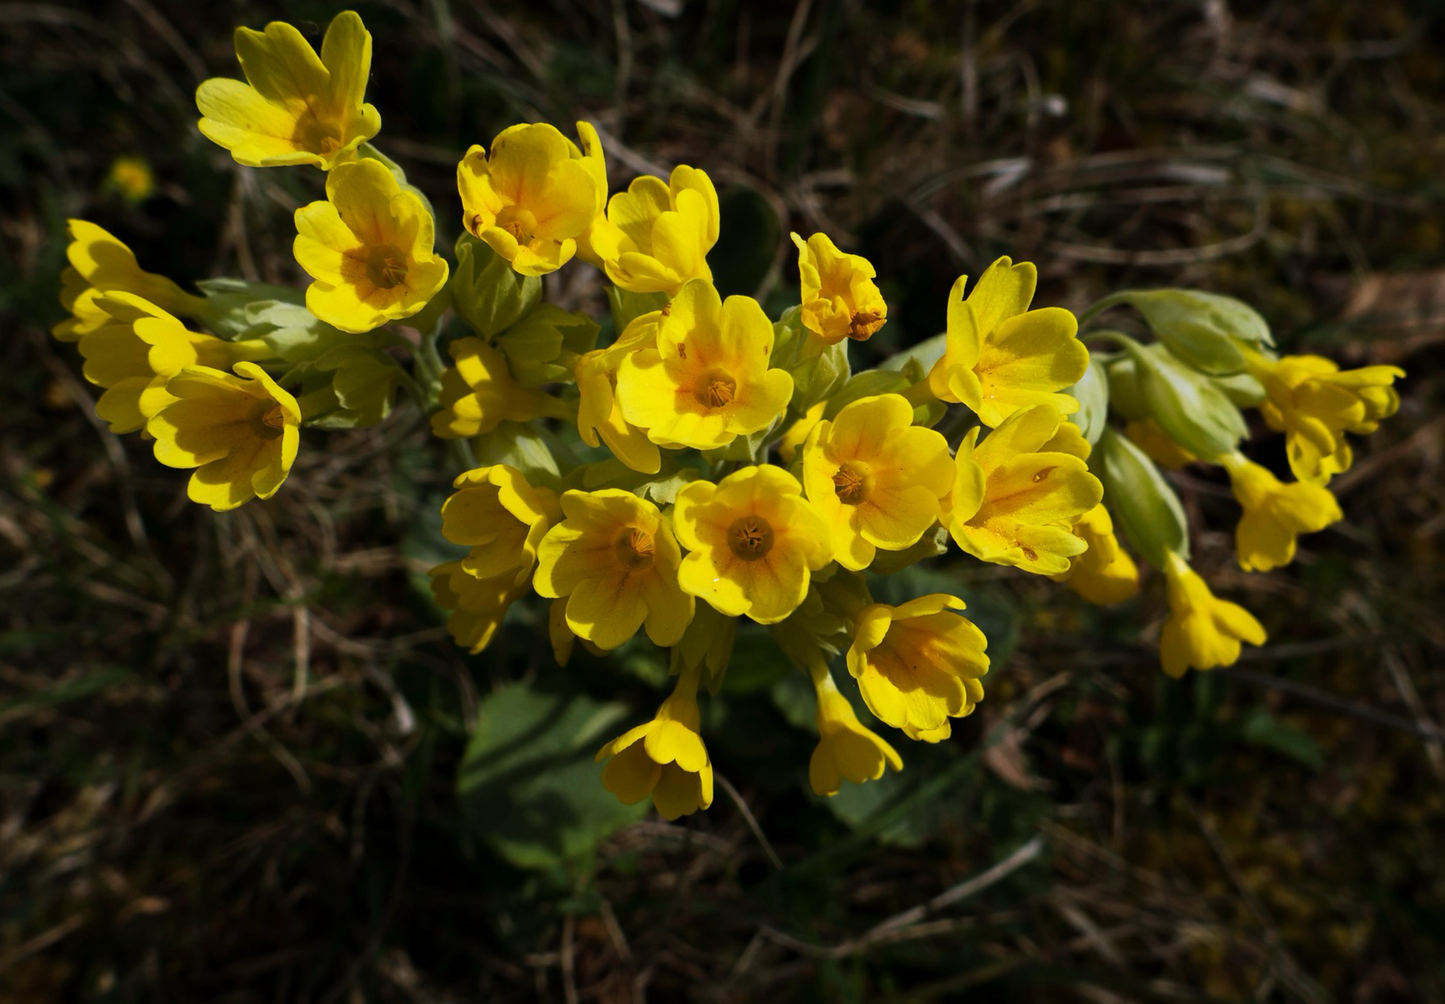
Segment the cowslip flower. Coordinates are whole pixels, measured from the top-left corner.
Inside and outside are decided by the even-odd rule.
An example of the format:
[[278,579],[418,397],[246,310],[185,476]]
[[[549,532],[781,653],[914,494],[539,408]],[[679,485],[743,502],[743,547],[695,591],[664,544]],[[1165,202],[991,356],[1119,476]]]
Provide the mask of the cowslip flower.
[[661,465],[660,451],[643,430],[629,423],[624,416],[616,394],[618,370],[624,359],[635,353],[655,347],[658,327],[663,315],[659,310],[635,317],[611,346],[584,354],[574,366],[574,375],[579,394],[577,424],[579,435],[589,446],[596,447],[602,442],[627,467],[643,473],[658,473]]
[[177,399],[166,390],[166,381],[187,366],[201,366],[227,371],[235,362],[264,360],[273,357],[270,347],[260,340],[229,341],[187,329],[176,317],[134,294],[114,291],[94,300],[110,321],[81,337],[77,347],[85,361],[83,373],[88,381],[106,389],[97,402],[96,414],[110,424],[111,431],[119,434],[137,431],[154,415]]
[[188,484],[188,498],[219,511],[231,510],[255,498],[269,499],[285,480],[298,451],[301,411],[295,399],[254,362],[237,362],[230,373],[202,366],[184,367],[166,383],[166,391],[176,399],[148,420],[145,429],[154,439],[154,455],[159,462],[174,468],[196,468]]
[[886,394],[861,399],[845,406],[831,421],[821,421],[813,428],[804,447],[803,480],[809,499],[830,525],[835,559],[846,569],[861,570],[871,563],[878,548],[897,551],[911,547],[939,518],[941,500],[951,492],[955,473],[944,436],[931,429],[913,426],[913,406],[899,394]]
[[112,316],[95,301],[113,291],[133,294],[172,314],[190,318],[203,318],[208,311],[204,298],[187,293],[167,277],[143,271],[130,248],[103,228],[84,220],[68,219],[67,226],[69,241],[66,251],[69,266],[62,271],[61,305],[72,315],[54,326],[51,333],[58,341],[71,342],[113,321]]
[[1038,574],[1055,575],[1068,571],[1070,558],[1084,551],[1087,544],[1073,533],[1074,524],[1102,501],[1103,487],[1077,455],[1047,449],[1061,424],[1057,410],[1041,405],[1015,412],[979,444],[979,427],[972,428],[956,452],[953,491],[945,503],[944,523],[959,547],[984,561],[1015,566]]
[[237,27],[234,37],[236,52],[247,82],[223,78],[206,79],[195,92],[201,115],[200,132],[229,151],[239,164],[256,167],[310,164],[326,171],[354,158],[358,146],[378,134],[381,123],[377,109],[364,101],[371,61],[372,41],[358,14],[344,10],[333,19],[324,36],[320,56],[293,25],[272,21],[263,32]]
[[326,179],[327,200],[313,202],[295,211],[297,234],[293,246],[295,258],[315,281],[306,289],[307,308],[318,318],[344,331],[359,333],[417,314],[446,283],[448,263],[434,252],[434,223],[430,212],[417,194],[401,188],[394,174],[378,161],[369,159],[339,166]]
[[497,464],[477,468],[459,475],[454,482],[455,492],[444,502],[441,510],[443,538],[471,549],[459,564],[464,571],[479,579],[500,579],[508,587],[525,584],[532,574],[541,542],[560,514],[556,493],[547,488],[531,485],[523,473],[510,465]]
[[802,487],[793,476],[776,466],[750,466],[733,473],[716,485],[706,481],[694,481],[678,492],[673,515],[677,538],[691,552],[684,558],[678,575],[682,588],[728,616],[745,615],[762,624],[779,622],[799,607],[807,593],[811,574],[830,562],[832,550],[827,523],[802,496]]
[[449,612],[446,624],[448,632],[457,644],[476,654],[485,649],[494,638],[511,604],[528,592],[528,586],[525,580],[518,584],[506,575],[481,580],[468,572],[460,562],[454,561],[436,566],[429,570],[433,595],[438,605]]
[[526,422],[539,417],[570,417],[571,412],[561,401],[538,390],[521,386],[511,375],[504,357],[495,349],[476,337],[464,337],[450,342],[447,347],[455,365],[443,372],[439,400],[440,410],[430,418],[433,434],[441,438],[469,438],[490,432],[503,421]]
[[650,440],[660,445],[709,449],[727,445],[740,435],[748,435],[768,427],[784,413],[793,390],[793,378],[780,369],[768,369],[775,329],[755,299],[731,295],[724,303],[711,283],[698,279],[686,284],[673,300],[659,327],[656,348],[633,352],[624,359],[618,372],[616,391],[624,419],[630,424],[647,429]]
[[693,616],[694,598],[679,587],[676,573],[683,557],[675,537],[655,505],[626,491],[609,489],[594,492],[568,491],[560,498],[564,520],[550,529],[540,544],[534,586],[542,597],[566,598],[565,621],[571,632],[603,649],[613,649],[629,640],[641,626],[654,643],[665,648],[677,644]]
[[842,253],[825,233],[816,233],[805,241],[796,233],[791,233],[791,239],[799,251],[799,266],[801,289],[801,317],[804,326],[829,344],[848,338],[865,342],[886,323],[887,305],[873,280],[877,276],[873,265],[862,256]]
[[718,240],[720,215],[717,193],[707,173],[681,164],[672,170],[668,184],[653,176],[639,176],[632,181],[627,191],[615,194],[608,203],[605,214],[597,219],[586,237],[582,256],[603,268],[617,286],[636,293],[661,292],[673,297],[691,279],[713,280],[705,257]]
[[669,821],[710,806],[713,796],[713,769],[700,733],[700,718],[697,698],[699,672],[695,669],[681,672],[673,693],[665,700],[652,720],[636,727],[603,746],[595,757],[599,761],[609,758],[602,775],[603,786],[625,804],[635,804],[650,795],[659,814]]
[[1301,481],[1289,484],[1282,483],[1272,472],[1237,453],[1224,456],[1220,461],[1229,473],[1233,494],[1244,510],[1236,529],[1236,550],[1240,566],[1247,571],[1267,571],[1289,564],[1295,556],[1298,534],[1319,532],[1344,517],[1333,494],[1324,485]]
[[856,784],[880,778],[888,766],[901,771],[903,762],[896,750],[880,736],[860,723],[849,701],[838,689],[826,667],[820,664],[812,672],[817,702],[816,721],[820,739],[810,758],[809,780],[814,793],[824,796],[837,795],[844,779]]
[[903,730],[910,738],[934,743],[951,735],[950,718],[968,716],[984,695],[980,678],[988,672],[987,639],[975,624],[957,612],[966,608],[962,600],[946,594],[930,594],[899,605],[869,604],[857,614],[855,637],[845,657],[850,674],[858,681],[861,693],[870,711],[884,723]]
[[1137,595],[1140,579],[1137,565],[1120,544],[1114,531],[1112,519],[1106,507],[1101,503],[1082,515],[1073,528],[1073,533],[1087,545],[1086,550],[1071,557],[1067,571],[1054,575],[1053,580],[1063,582],[1086,601],[1098,605],[1114,605]]
[[1343,371],[1333,361],[1316,355],[1286,356],[1274,361],[1257,352],[1245,352],[1247,371],[1263,384],[1267,397],[1258,407],[1270,428],[1286,433],[1287,454],[1292,471],[1300,481],[1323,483],[1351,466],[1354,453],[1344,434],[1368,434],[1377,430],[1379,422],[1397,412],[1400,398],[1391,384],[1406,375],[1396,366],[1378,365]]
[[485,242],[521,275],[541,275],[557,270],[577,253],[577,242],[603,209],[607,192],[605,161],[595,128],[587,122],[576,123],[581,149],[551,124],[517,124],[506,129],[495,138],[489,151],[481,145],[471,146],[457,168],[458,189],[463,205],[463,224],[467,231]]
[[1038,277],[1033,264],[1013,262],[1004,256],[987,268],[966,300],[963,295],[967,277],[960,277],[953,287],[948,301],[946,351],[929,372],[928,386],[937,399],[968,405],[985,425],[994,428],[1019,409],[1047,404],[1065,416],[1078,410],[1078,401],[1062,391],[1077,382],[1088,368],[1089,351],[1077,338],[1077,321],[1072,313],[1056,306],[1029,310]]
[[1163,569],[1166,579],[1166,593],[1171,613],[1164,625],[1161,637],[1161,658],[1163,671],[1172,677],[1179,678],[1190,668],[1205,670],[1232,665],[1238,660],[1242,641],[1257,646],[1266,642],[1266,632],[1256,618],[1241,606],[1215,597],[1205,582],[1180,555],[1166,549]]

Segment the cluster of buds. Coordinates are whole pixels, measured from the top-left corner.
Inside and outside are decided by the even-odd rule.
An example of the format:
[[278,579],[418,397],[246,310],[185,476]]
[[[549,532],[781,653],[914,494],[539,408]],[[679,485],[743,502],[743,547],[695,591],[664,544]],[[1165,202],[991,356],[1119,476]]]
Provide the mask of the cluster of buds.
[[[295,261],[313,280],[305,291],[212,279],[196,295],[142,269],[124,243],[92,224],[73,220],[57,338],[78,343],[87,379],[105,389],[96,409],[116,433],[143,432],[161,464],[192,470],[188,497],[220,511],[274,495],[289,475],[304,427],[351,428],[380,423],[405,393],[468,464],[442,508],[442,534],[466,553],[429,573],[451,636],[474,654],[493,642],[510,607],[533,592],[550,601],[550,647],[564,665],[578,642],[596,654],[619,648],[640,632],[669,653],[675,688],[652,719],[603,746],[603,784],[630,805],[648,797],[669,820],[710,804],[712,765],[700,731],[699,690],[722,687],[740,618],[763,624],[816,688],[819,737],[808,775],[820,795],[903,766],[896,749],[859,719],[859,707],[913,741],[938,742],[982,700],[988,641],[952,594],[925,595],[896,606],[874,601],[869,580],[959,548],[976,559],[1063,581],[1092,603],[1117,603],[1138,592],[1139,568],[1114,534],[1117,524],[1139,555],[1166,575],[1171,616],[1162,633],[1162,661],[1170,674],[1227,664],[1265,632],[1243,608],[1217,600],[1188,564],[1188,530],[1178,500],[1155,464],[1198,459],[1225,466],[1246,512],[1238,533],[1243,567],[1267,570],[1291,559],[1296,537],[1340,517],[1325,483],[1352,460],[1344,434],[1368,432],[1398,405],[1387,366],[1343,373],[1318,357],[1274,359],[1264,322],[1237,301],[1182,291],[1116,294],[1091,310],[1132,303],[1159,337],[1150,346],[1104,331],[1122,351],[1091,357],[1069,310],[1034,306],[1036,269],[1004,257],[948,295],[946,332],[870,371],[852,373],[847,348],[885,326],[889,312],[867,259],[840,251],[825,234],[795,235],[799,301],[775,320],[749,295],[720,296],[707,263],[722,224],[716,190],[704,169],[678,165],[667,180],[643,175],[609,198],[605,153],[595,128],[580,121],[575,142],[550,124],[518,124],[466,152],[456,169],[462,228],[451,263],[437,252],[432,205],[373,144],[381,117],[364,101],[372,39],[353,12],[333,20],[318,55],[292,26],[235,33],[246,81],[210,79],[198,90],[202,132],[247,166],[309,165],[325,172],[325,198],[296,210]],[[543,301],[543,279],[576,259],[599,271],[611,308],[599,321]],[[1242,456],[1242,403],[1286,433],[1297,483],[1286,485]],[[834,679],[835,659],[845,668],[856,703]]]

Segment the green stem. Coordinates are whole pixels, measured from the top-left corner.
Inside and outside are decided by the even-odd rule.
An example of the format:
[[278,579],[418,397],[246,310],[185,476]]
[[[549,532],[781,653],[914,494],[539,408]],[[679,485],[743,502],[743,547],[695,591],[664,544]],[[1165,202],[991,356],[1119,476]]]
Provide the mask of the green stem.
[[1122,303],[1127,302],[1128,292],[1124,291],[1107,295],[1087,308],[1078,315],[1078,324],[1081,328],[1091,321],[1097,316],[1107,310]]

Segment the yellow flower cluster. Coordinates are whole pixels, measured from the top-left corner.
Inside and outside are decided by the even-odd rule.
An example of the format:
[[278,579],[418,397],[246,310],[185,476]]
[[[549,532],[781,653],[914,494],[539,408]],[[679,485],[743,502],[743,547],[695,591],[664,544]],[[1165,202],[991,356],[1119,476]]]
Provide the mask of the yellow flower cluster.
[[[701,729],[698,689],[718,690],[740,619],[763,625],[813,684],[819,738],[807,774],[820,796],[903,767],[897,750],[859,719],[860,709],[912,740],[938,743],[983,700],[988,641],[957,597],[937,592],[893,605],[874,601],[869,579],[946,552],[948,540],[975,559],[1062,581],[1092,603],[1120,603],[1139,591],[1139,570],[1114,527],[1165,577],[1170,614],[1160,648],[1166,673],[1230,664],[1265,631],[1242,607],[1218,600],[1188,563],[1188,525],[1158,468],[1203,460],[1224,466],[1244,511],[1237,536],[1242,567],[1266,571],[1294,558],[1297,538],[1342,518],[1326,482],[1352,462],[1345,433],[1368,433],[1399,407],[1393,366],[1345,372],[1316,356],[1275,359],[1234,302],[1184,291],[1115,294],[1144,313],[1160,342],[1145,347],[1114,331],[1123,353],[1091,357],[1071,311],[1035,305],[1036,268],[1003,256],[972,283],[960,276],[946,300],[947,331],[885,368],[853,374],[846,350],[882,330],[890,314],[873,265],[821,234],[797,235],[797,305],[775,320],[753,296],[720,294],[707,259],[720,235],[719,196],[705,170],[683,165],[609,195],[606,157],[596,128],[578,121],[575,141],[549,123],[517,124],[467,151],[456,167],[461,229],[453,266],[438,249],[432,205],[372,143],[381,120],[365,99],[372,39],[354,12],[337,15],[317,52],[288,24],[236,31],[236,51],[247,81],[208,79],[197,92],[201,131],[245,166],[311,165],[324,171],[324,196],[295,211],[294,259],[312,281],[303,293],[226,279],[204,284],[201,296],[143,270],[125,245],[93,224],[72,220],[57,338],[78,343],[86,378],[104,389],[96,410],[118,432],[144,431],[160,463],[192,470],[189,497],[220,511],[275,494],[296,461],[302,426],[345,428],[381,421],[403,388],[464,471],[442,509],[442,533],[460,555],[430,570],[432,590],[456,642],[477,654],[495,640],[511,607],[533,592],[550,601],[550,645],[564,664],[577,643],[604,654],[643,634],[670,653],[675,688],[654,716],[601,748],[601,782],[627,804],[649,798],[668,820],[709,806],[715,780]],[[610,341],[593,319],[541,301],[543,279],[579,258],[610,300]],[[1244,457],[1238,403],[1247,399],[1287,438],[1293,484]],[[845,694],[829,666],[836,658],[852,680]]]

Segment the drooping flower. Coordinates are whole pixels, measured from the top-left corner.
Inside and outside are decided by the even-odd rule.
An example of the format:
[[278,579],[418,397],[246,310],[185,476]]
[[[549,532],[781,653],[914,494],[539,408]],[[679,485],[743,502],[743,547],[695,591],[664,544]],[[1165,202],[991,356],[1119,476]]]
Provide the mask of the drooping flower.
[[672,695],[664,701],[653,720],[638,726],[603,746],[596,757],[599,762],[610,757],[602,773],[603,786],[626,804],[635,804],[650,795],[660,816],[670,821],[711,805],[713,794],[713,769],[700,733],[700,717],[697,701],[698,671],[694,669],[681,672]]
[[1106,507],[1102,503],[1085,513],[1073,527],[1073,531],[1087,546],[1086,550],[1070,558],[1068,570],[1053,576],[1054,580],[1063,582],[1088,602],[1098,605],[1110,605],[1122,602],[1136,595],[1139,589],[1139,570],[1133,559],[1121,546],[1115,534],[1112,519]]
[[1232,665],[1238,660],[1242,641],[1257,646],[1266,643],[1266,632],[1256,618],[1241,606],[1215,597],[1205,582],[1179,554],[1166,550],[1163,568],[1166,579],[1166,593],[1171,612],[1163,627],[1160,646],[1162,667],[1166,674],[1178,679],[1189,668],[1205,670]]
[[712,449],[767,427],[784,414],[793,389],[792,378],[780,369],[769,369],[774,327],[755,299],[731,295],[724,303],[710,282],[693,279],[677,295],[660,324],[656,348],[633,352],[624,359],[618,372],[616,393],[626,422],[648,430],[649,439],[660,445]]
[[357,147],[377,134],[381,124],[377,110],[363,100],[370,71],[372,40],[357,13],[344,10],[333,19],[324,37],[320,57],[296,28],[284,22],[271,22],[262,33],[242,27],[235,31],[235,49],[247,82],[223,78],[207,79],[197,89],[196,98],[201,115],[200,132],[229,151],[238,163],[255,167],[309,164],[327,171],[355,157]]
[[542,275],[556,270],[576,255],[578,240],[602,211],[607,193],[605,161],[595,128],[587,122],[576,123],[581,149],[549,123],[519,124],[507,128],[495,138],[490,150],[473,144],[457,167],[458,190],[463,204],[463,224],[467,231],[485,242],[521,275]]
[[504,356],[479,338],[465,337],[450,342],[447,347],[455,365],[443,373],[439,403],[442,408],[430,418],[433,433],[441,438],[468,438],[491,432],[502,421],[527,422],[539,417],[570,417],[571,412],[561,401],[541,391],[519,385],[511,375]]
[[174,468],[196,468],[188,484],[188,498],[219,511],[231,510],[255,498],[269,499],[285,480],[298,450],[301,411],[295,399],[254,362],[237,362],[230,373],[202,366],[184,367],[166,383],[166,391],[176,399],[147,420],[146,430],[154,439],[154,455],[161,463]]
[[586,237],[582,256],[603,268],[617,286],[636,293],[661,292],[673,297],[691,279],[713,280],[706,256],[718,239],[720,214],[717,194],[707,173],[681,164],[672,171],[668,184],[653,176],[639,176],[632,181],[627,191],[615,194]]
[[809,762],[809,782],[815,793],[825,796],[837,795],[844,779],[856,784],[880,778],[889,765],[896,771],[903,768],[902,759],[893,747],[873,731],[862,725],[848,700],[838,689],[826,667],[820,665],[812,673],[817,701],[816,722],[820,737]]
[[628,640],[643,626],[653,643],[667,648],[678,643],[692,617],[695,600],[678,586],[677,569],[683,557],[674,535],[655,505],[627,491],[608,489],[594,492],[568,491],[560,498],[564,520],[550,529],[540,545],[534,582],[538,593],[546,597],[566,597],[565,620],[572,632],[604,649],[614,649]]
[[66,251],[69,265],[62,273],[61,303],[72,316],[55,325],[51,332],[58,341],[77,341],[85,335],[113,321],[112,315],[96,303],[98,298],[112,292],[123,292],[133,294],[174,315],[190,318],[204,317],[207,311],[204,298],[187,293],[169,278],[142,270],[130,248],[98,225],[79,219],[68,219],[67,229],[70,240]]
[[801,317],[804,326],[826,342],[833,343],[849,338],[865,342],[886,323],[887,305],[873,280],[877,274],[873,265],[862,256],[842,253],[825,233],[815,233],[805,242],[796,232],[790,235],[799,252],[799,267],[801,287]]
[[1301,482],[1323,483],[1351,467],[1354,451],[1344,437],[1347,432],[1361,435],[1375,432],[1380,421],[1397,412],[1400,398],[1391,384],[1405,375],[1402,368],[1380,364],[1342,372],[1334,361],[1318,356],[1287,356],[1274,361],[1258,352],[1245,352],[1248,372],[1263,384],[1267,398],[1258,406],[1269,427],[1285,433],[1290,468]]
[[524,579],[519,585],[504,575],[481,580],[464,569],[461,562],[453,561],[433,567],[429,572],[433,594],[438,606],[450,611],[446,624],[449,633],[457,644],[476,654],[485,649],[494,638],[511,604],[528,592],[528,586]]
[[532,575],[540,544],[552,525],[561,517],[556,494],[549,489],[531,485],[523,473],[510,465],[500,464],[476,468],[455,478],[455,492],[442,504],[442,534],[448,541],[472,548],[459,565],[468,574],[480,579],[500,579],[507,588],[525,584]]
[[1042,405],[1015,412],[978,445],[978,427],[968,433],[956,454],[953,492],[945,504],[945,524],[960,547],[982,560],[1014,566],[1040,574],[1055,575],[1068,571],[1070,558],[1084,551],[1087,545],[1072,529],[1082,516],[1100,503],[1104,489],[1082,459],[1069,453],[1044,451],[1061,424],[1057,410]]
[[630,424],[623,415],[616,393],[618,370],[624,359],[635,353],[655,348],[657,331],[663,315],[659,310],[635,317],[611,346],[586,353],[577,362],[574,373],[579,395],[577,423],[579,435],[590,446],[596,447],[602,442],[626,466],[642,473],[658,473],[661,465],[660,451],[644,430]]
[[678,540],[691,552],[684,558],[678,575],[682,588],[728,616],[747,616],[761,624],[777,623],[798,607],[807,593],[811,573],[826,565],[833,554],[826,522],[802,496],[802,488],[794,477],[776,466],[751,466],[735,472],[716,485],[706,481],[694,481],[678,492],[673,515]]
[[859,612],[855,637],[846,657],[849,673],[858,681],[863,698],[871,712],[886,724],[903,730],[911,738],[935,743],[951,735],[949,719],[969,715],[984,695],[980,678],[988,672],[987,639],[977,626],[956,611],[964,609],[963,601],[947,594],[931,594],[897,606],[873,603]]
[[966,300],[963,295],[967,277],[959,277],[950,294],[947,319],[946,351],[929,373],[928,385],[938,399],[966,404],[988,427],[996,427],[1020,408],[1047,404],[1065,416],[1078,410],[1078,401],[1061,391],[1077,382],[1087,369],[1089,353],[1077,337],[1077,321],[1069,311],[1055,306],[1029,310],[1038,277],[1032,263],[1015,264],[1003,256],[985,271]]
[[1289,564],[1295,556],[1298,534],[1319,532],[1344,517],[1335,498],[1326,485],[1307,482],[1282,483],[1273,473],[1235,452],[1220,459],[1230,476],[1233,494],[1244,510],[1236,530],[1236,549],[1240,566],[1247,571],[1267,571]]
[[314,280],[306,294],[307,308],[320,319],[344,331],[359,333],[414,315],[426,305],[447,281],[448,265],[434,250],[434,224],[430,211],[415,193],[401,189],[395,175],[379,161],[369,159],[339,166],[328,174],[326,181],[327,200],[310,203],[296,211],[295,258]]
[[832,420],[817,423],[804,447],[803,478],[809,499],[830,525],[835,559],[846,568],[859,571],[871,564],[877,549],[902,550],[911,546],[940,518],[940,500],[951,492],[955,473],[944,436],[931,429],[912,426],[913,406],[899,394],[887,394],[860,399],[845,406]]

